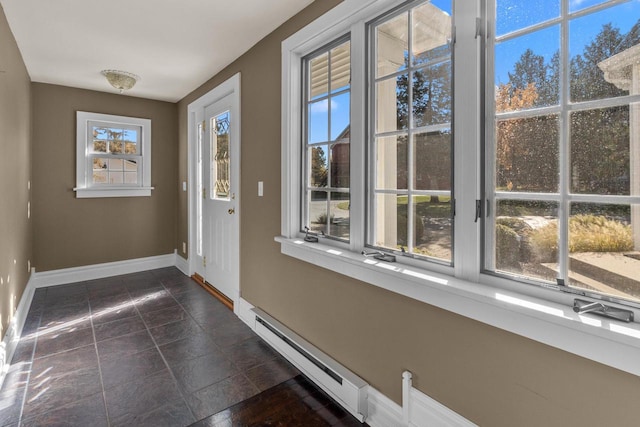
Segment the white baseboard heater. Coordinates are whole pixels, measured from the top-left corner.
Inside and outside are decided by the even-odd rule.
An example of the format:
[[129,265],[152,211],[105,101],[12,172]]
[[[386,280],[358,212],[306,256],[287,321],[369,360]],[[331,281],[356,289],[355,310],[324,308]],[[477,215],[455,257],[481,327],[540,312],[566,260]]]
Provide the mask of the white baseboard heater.
[[367,413],[367,400],[368,384],[363,380],[307,341],[258,308],[251,309],[255,314],[255,332],[286,358],[303,373],[361,422],[365,420]]

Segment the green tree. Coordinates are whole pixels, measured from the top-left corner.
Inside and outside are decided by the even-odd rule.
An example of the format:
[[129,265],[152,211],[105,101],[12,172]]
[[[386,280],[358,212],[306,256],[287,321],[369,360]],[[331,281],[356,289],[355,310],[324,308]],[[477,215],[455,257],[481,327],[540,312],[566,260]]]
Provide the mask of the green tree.
[[[554,192],[558,190],[558,123],[555,115],[510,119],[498,121],[496,129],[496,184],[498,188],[505,188],[510,190]],[[496,98],[496,111],[500,112],[527,109],[535,106],[539,96],[534,83],[528,83],[524,89],[514,89],[508,84],[503,84],[498,87]]]
[[313,147],[311,153],[311,185],[314,187],[326,187],[328,182],[328,178],[327,161],[325,152],[322,147]]
[[625,94],[625,92],[605,80],[602,70],[598,67],[598,63],[628,48],[623,42],[624,38],[619,29],[609,23],[604,25],[593,41],[584,48],[584,52],[571,58],[570,68],[571,78],[570,86],[571,92],[571,100],[575,102],[612,97],[616,97]]
[[[411,110],[414,128],[440,124],[450,124],[452,120],[451,112],[452,104],[452,76],[451,61],[440,62],[442,58],[450,57],[451,45],[445,44],[414,58],[416,65],[420,66],[411,75],[411,85],[409,85],[409,76],[405,74],[398,77],[396,81],[396,95],[397,123],[398,129],[405,129],[409,127],[409,112]],[[452,140],[450,131],[436,131],[434,132],[414,134],[414,187],[423,190],[451,190],[451,156]],[[408,142],[406,137],[399,137],[398,142],[398,188],[407,188],[408,150]],[[430,201],[437,203],[440,199],[434,195]],[[413,103],[409,106],[409,92]],[[405,65],[410,60],[405,55]]]
[[[571,189],[576,192],[594,192],[606,194],[628,194],[629,180],[629,107],[615,107],[574,112],[570,114],[570,139]],[[557,173],[557,128],[551,116],[521,120],[502,121],[498,125],[498,186],[512,186],[534,190],[537,185],[555,192],[555,182],[547,174]],[[640,43],[640,19],[625,35],[610,23],[604,25],[592,41],[585,46],[583,51],[570,58],[569,69],[570,96],[572,103],[621,96],[629,93],[604,80],[604,73],[597,65],[614,55]],[[517,61],[509,75],[509,84],[499,86],[496,95],[497,111],[509,111],[559,104],[560,56],[557,51],[548,62],[528,48]],[[540,147],[537,158],[532,156],[535,151],[534,146]],[[531,162],[539,166],[537,171],[531,169]],[[531,89],[535,89],[537,97],[533,100]],[[522,177],[528,177],[529,183],[523,182]]]
[[[571,113],[571,149],[572,191],[584,193],[619,194],[628,194],[629,188],[629,107],[603,108]],[[583,53],[573,56],[570,63],[570,79],[571,101],[576,102],[622,96],[629,93],[605,80],[603,71],[598,67],[599,63],[639,43],[640,39],[640,19],[627,34],[623,34],[610,23],[604,25],[592,42],[585,46]]]
[[[411,89],[409,85],[409,76],[405,74],[398,76],[396,80],[396,93],[397,125],[398,129],[406,129],[409,125],[409,93],[410,89],[412,100],[411,111],[413,115],[413,127],[429,126],[435,124],[451,123],[452,86],[451,81],[451,61],[425,66],[414,71],[411,75]],[[408,59],[405,55],[405,64],[408,64]],[[448,47],[443,54],[448,53]]]

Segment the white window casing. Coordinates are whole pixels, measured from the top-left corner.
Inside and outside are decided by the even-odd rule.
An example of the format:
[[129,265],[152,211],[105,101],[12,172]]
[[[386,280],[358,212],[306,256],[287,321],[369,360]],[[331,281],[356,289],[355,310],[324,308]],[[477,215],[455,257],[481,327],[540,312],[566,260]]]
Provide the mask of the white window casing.
[[[126,197],[149,197],[153,188],[151,184],[151,120],[147,119],[103,114],[89,112],[77,111],[76,118],[76,186],[74,190],[77,198]],[[89,150],[89,128],[96,123],[114,127],[120,126],[127,128],[135,129],[140,134],[139,151],[135,157],[138,169],[137,180],[136,184],[111,184],[107,183],[97,184],[92,184],[92,160]]]
[[[282,198],[281,233],[276,239],[280,244],[282,253],[402,295],[636,375],[640,375],[640,325],[636,323],[622,323],[597,316],[575,314],[572,308],[574,295],[541,286],[533,286],[508,278],[482,273],[481,221],[475,221],[475,204],[481,193],[482,90],[483,85],[482,34],[477,34],[477,19],[482,17],[481,1],[458,1],[454,3],[455,46],[454,51],[454,136],[455,226],[453,267],[401,258],[395,263],[387,263],[364,257],[361,253],[365,246],[366,190],[366,108],[367,103],[366,70],[366,24],[387,11],[406,2],[395,0],[346,0],[283,42],[282,47],[282,168],[281,172]],[[351,38],[351,197],[350,216],[352,224],[349,244],[321,238],[319,243],[304,242],[300,222],[302,170],[301,166],[302,57],[346,34]]]

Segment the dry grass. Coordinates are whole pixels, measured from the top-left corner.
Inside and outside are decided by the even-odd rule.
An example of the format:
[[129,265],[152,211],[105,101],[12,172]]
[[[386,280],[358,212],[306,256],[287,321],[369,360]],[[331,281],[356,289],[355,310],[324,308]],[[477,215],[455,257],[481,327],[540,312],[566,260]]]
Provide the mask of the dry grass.
[[[631,226],[602,216],[592,215],[575,215],[569,219],[569,253],[582,252],[621,252],[633,250],[633,244]],[[531,233],[530,238],[534,251],[542,262],[551,262],[557,260],[558,242],[558,230],[557,221],[553,221],[547,225]]]

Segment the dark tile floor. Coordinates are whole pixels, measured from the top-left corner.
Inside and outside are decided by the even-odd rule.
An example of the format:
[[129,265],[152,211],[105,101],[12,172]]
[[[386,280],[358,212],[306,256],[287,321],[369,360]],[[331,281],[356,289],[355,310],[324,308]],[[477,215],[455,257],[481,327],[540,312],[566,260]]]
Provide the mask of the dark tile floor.
[[[360,425],[300,375],[298,371],[265,343],[227,308],[174,267],[42,289],[36,291],[22,334],[0,394],[0,426],[187,426],[197,422],[204,426],[278,425],[283,426]],[[280,410],[275,401],[278,395],[290,410]],[[290,418],[295,411],[300,418]]]

